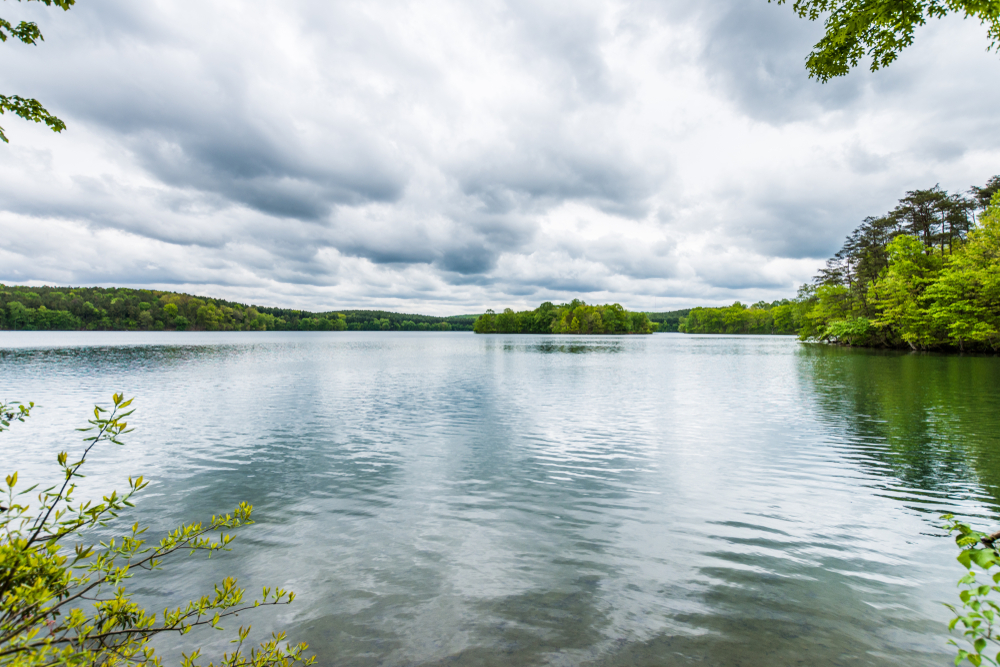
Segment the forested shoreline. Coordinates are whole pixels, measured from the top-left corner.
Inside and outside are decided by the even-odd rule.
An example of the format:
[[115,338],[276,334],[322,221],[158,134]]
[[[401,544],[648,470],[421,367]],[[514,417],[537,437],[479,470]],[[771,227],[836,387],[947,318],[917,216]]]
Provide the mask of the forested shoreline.
[[739,303],[723,308],[695,308],[681,321],[679,330],[688,333],[796,333],[799,338],[854,346],[925,350],[996,352],[1000,347],[1000,176],[994,176],[984,187],[972,187],[967,196],[951,194],[937,187],[907,192],[894,209],[884,215],[867,217],[811,283],[801,287],[795,299],[747,307]]
[[761,301],[750,306],[737,302],[727,307],[711,308],[703,307],[691,309],[688,315],[679,322],[678,331],[685,333],[767,334],[797,334],[800,328],[801,305],[797,302],[786,299],[769,303]]
[[0,284],[0,330],[48,330],[255,331],[341,331],[350,330],[373,331],[471,331],[476,315],[440,317],[372,310],[346,310],[317,313],[300,310],[258,306],[167,291],[120,288],[78,287],[38,287],[8,286]]
[[508,308],[498,314],[490,309],[476,320],[473,329],[478,334],[504,333],[509,334],[607,334],[616,335],[653,333],[654,327],[646,313],[626,311],[620,304],[589,305],[577,298],[566,304],[555,305],[546,301],[534,310],[516,312]]
[[372,310],[309,311],[258,306],[161,290],[88,287],[32,287],[0,285],[0,330],[294,331],[473,331],[480,333],[648,334],[657,331],[722,334],[796,334],[799,338],[847,345],[921,350],[996,351],[1000,348],[1000,176],[994,176],[984,187],[973,187],[967,196],[949,194],[938,187],[907,192],[891,212],[866,218],[810,284],[801,287],[795,299],[658,313],[630,312],[618,304],[590,305],[577,299],[565,304],[544,303],[534,310],[440,317]]

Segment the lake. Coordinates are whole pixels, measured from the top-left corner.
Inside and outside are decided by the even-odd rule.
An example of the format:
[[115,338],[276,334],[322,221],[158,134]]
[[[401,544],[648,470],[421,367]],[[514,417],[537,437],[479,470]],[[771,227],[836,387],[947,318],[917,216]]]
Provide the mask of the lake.
[[[160,531],[250,502],[258,523],[239,532],[233,553],[181,563],[141,584],[142,600],[157,608],[200,593],[229,573],[254,590],[270,583],[297,591],[295,604],[238,619],[262,631],[282,630],[311,645],[320,665],[951,665],[943,602],[957,601],[957,548],[939,527],[945,511],[971,518],[981,529],[996,529],[1000,483],[1000,358],[882,353],[803,344],[793,338],[657,335],[628,337],[477,336],[464,333],[138,333],[0,332],[0,398],[37,402],[30,422],[0,435],[4,473],[17,468],[23,480],[51,479],[56,451],[80,449],[79,433],[94,403],[106,404],[115,390],[137,397],[126,446],[97,450],[84,485],[89,493],[125,488],[128,474],[152,479],[134,514]],[[231,634],[194,634],[159,642],[167,656],[205,642],[220,654]]]

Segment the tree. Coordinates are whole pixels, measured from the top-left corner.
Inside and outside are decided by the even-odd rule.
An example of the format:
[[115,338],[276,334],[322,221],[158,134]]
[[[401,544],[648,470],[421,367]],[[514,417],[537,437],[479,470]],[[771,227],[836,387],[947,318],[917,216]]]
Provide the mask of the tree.
[[[9,112],[26,120],[36,122],[43,122],[55,132],[60,132],[66,128],[65,123],[61,120],[47,111],[38,100],[14,95],[9,96],[0,94],[0,115]],[[22,21],[15,26],[0,17],[0,41],[6,42],[9,36],[13,36],[23,43],[36,46],[38,41],[45,41],[43,36],[36,23]],[[67,12],[76,0],[26,0],[42,2],[47,6],[55,5]],[[0,127],[0,139],[5,143],[9,143],[2,127]]]
[[518,333],[516,316],[513,310],[509,308],[507,308],[496,317],[496,322],[495,327],[496,333]]
[[906,233],[919,237],[927,248],[931,248],[937,238],[936,227],[940,221],[942,211],[948,207],[949,198],[947,193],[937,185],[929,189],[908,191],[892,214],[900,220]]
[[875,324],[891,332],[914,349],[924,349],[943,343],[945,336],[927,310],[926,289],[937,278],[943,263],[941,256],[927,254],[919,239],[914,236],[901,235],[888,245],[890,263],[881,280],[880,293],[877,301],[882,313]]
[[[1000,349],[1000,226],[1000,196],[984,208],[977,226],[970,213],[979,206],[985,193],[1000,188],[1000,178],[993,176],[984,188],[973,188],[974,200],[945,192],[938,187],[908,191],[894,210],[883,217],[869,217],[848,237],[843,247],[816,277],[807,299],[798,301],[805,308],[798,319],[801,339],[817,339],[857,345],[988,351]],[[694,331],[698,321],[688,321],[687,330]]]
[[[891,64],[902,50],[913,43],[915,29],[931,18],[941,18],[952,13],[978,19],[987,27],[988,49],[992,49],[1000,38],[1000,4],[995,0],[793,0],[792,7],[799,16],[814,21],[824,18],[826,32],[805,61],[811,78],[815,78],[824,83],[835,77],[844,76],[866,56],[871,58],[871,70],[876,71]],[[778,4],[785,4],[789,0],[773,0]]]
[[[646,313],[626,311],[620,304],[588,305],[577,298],[569,303],[557,306],[549,302],[544,302],[536,310],[516,312],[508,307],[498,315],[492,310],[488,310],[476,319],[473,329],[475,333],[552,334],[649,334],[653,332],[653,327]],[[449,327],[447,321],[434,326]]]
[[496,333],[496,317],[493,310],[489,309],[475,321],[474,332],[480,334],[487,334]]
[[928,287],[929,313],[939,327],[947,331],[948,338],[962,350],[971,342],[996,351],[1000,345],[1000,273],[1000,195],[996,195],[993,206],[982,216],[979,227],[971,232],[966,246],[954,256],[942,272],[938,280]]
[[[95,546],[80,542],[95,527],[109,525],[132,504],[131,499],[148,484],[142,477],[130,478],[128,492],[105,495],[102,502],[75,501],[73,497],[89,453],[103,443],[121,445],[121,438],[131,430],[127,426],[130,401],[115,393],[111,409],[95,407],[82,455],[75,461],[64,451],[57,456],[62,478],[36,495],[37,506],[30,505],[37,486],[22,488],[16,470],[6,476],[0,495],[4,506],[0,508],[0,667],[92,667],[118,665],[160,664],[148,640],[162,633],[184,634],[199,626],[219,628],[220,621],[256,607],[290,604],[295,594],[285,590],[264,588],[262,600],[246,601],[234,577],[225,578],[212,593],[178,607],[154,614],[138,606],[127,587],[149,571],[156,570],[180,556],[225,551],[233,538],[230,531],[251,524],[252,507],[242,502],[231,515],[213,516],[209,524],[194,523],[181,526],[155,543],[147,543],[146,528],[135,522],[119,537]],[[242,649],[251,629],[240,627],[233,652],[223,655],[219,667],[289,667],[296,663],[312,664],[314,658],[303,659],[304,644],[283,646],[284,634],[277,634],[246,655]],[[34,404],[0,403],[0,433],[29,417]],[[183,658],[183,667],[196,667],[200,650]]]
[[972,186],[969,193],[973,195],[975,201],[979,208],[985,211],[990,204],[993,197],[997,192],[1000,192],[1000,175],[995,175],[982,187]]

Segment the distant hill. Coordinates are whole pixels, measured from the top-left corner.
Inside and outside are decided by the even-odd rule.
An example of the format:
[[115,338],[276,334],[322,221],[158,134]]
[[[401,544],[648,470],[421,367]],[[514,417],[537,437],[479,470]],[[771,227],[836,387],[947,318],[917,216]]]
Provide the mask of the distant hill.
[[34,287],[0,285],[0,329],[35,330],[178,330],[229,331],[306,330],[471,331],[477,315],[441,317],[374,310],[346,310],[318,312],[253,305],[168,291],[124,288],[76,287]]

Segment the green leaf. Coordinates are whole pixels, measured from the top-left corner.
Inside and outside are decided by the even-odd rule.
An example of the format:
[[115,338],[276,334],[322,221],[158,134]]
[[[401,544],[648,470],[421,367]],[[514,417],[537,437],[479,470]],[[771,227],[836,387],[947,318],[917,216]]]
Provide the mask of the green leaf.
[[992,550],[982,549],[970,550],[972,560],[983,569],[987,569],[996,562],[996,557]]

